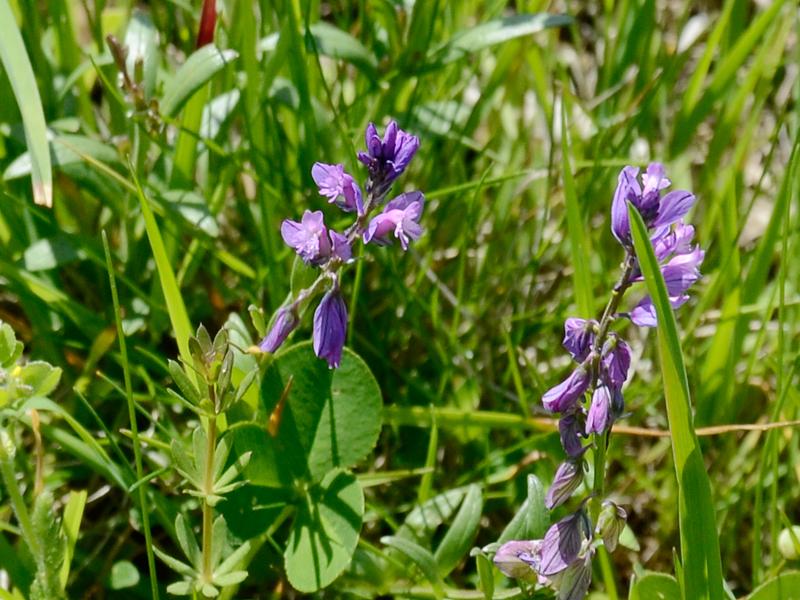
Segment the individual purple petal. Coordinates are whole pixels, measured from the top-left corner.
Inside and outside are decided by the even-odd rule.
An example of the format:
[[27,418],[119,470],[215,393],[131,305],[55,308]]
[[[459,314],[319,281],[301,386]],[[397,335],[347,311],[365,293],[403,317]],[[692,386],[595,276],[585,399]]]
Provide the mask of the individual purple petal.
[[346,335],[348,317],[345,303],[337,287],[324,294],[315,312],[313,324],[313,346],[315,353],[318,357],[326,360],[331,368],[337,368],[340,363]]
[[611,224],[612,232],[619,242],[625,246],[629,246],[631,242],[630,226],[628,218],[628,213],[627,202],[630,201],[636,204],[641,192],[639,185],[636,178],[640,169],[626,165],[621,171],[618,178],[618,184],[613,198],[611,212]]
[[322,211],[312,211],[305,210],[301,222],[292,221],[288,219],[284,220],[281,226],[281,234],[286,244],[293,248],[306,264],[319,264],[328,258],[331,252],[331,245],[327,230],[324,224],[324,218]]
[[580,460],[568,460],[560,465],[557,470],[552,483],[547,492],[545,500],[545,505],[550,511],[568,500],[583,481],[583,472],[582,465]]
[[622,340],[615,334],[610,334],[603,346],[601,353],[601,361],[604,380],[614,388],[620,389],[626,380],[631,361],[631,357],[630,348],[626,342]]
[[661,200],[659,205],[657,217],[652,223],[652,227],[659,227],[671,224],[683,218],[695,202],[696,198],[693,193],[683,190],[676,190],[666,194]]
[[344,171],[343,164],[328,164],[316,162],[312,168],[312,177],[318,186],[320,194],[328,198],[329,202],[334,203],[347,212],[356,212],[360,215],[363,214],[363,203],[361,190],[352,177]]
[[368,154],[375,157],[380,157],[382,154],[382,141],[379,135],[378,135],[375,123],[369,122],[365,130],[365,141]]
[[692,251],[684,254],[675,255],[668,263],[661,268],[668,292],[670,296],[680,296],[693,284],[701,277],[699,266],[702,262],[704,258],[704,253],[699,247],[695,247]]
[[657,322],[656,311],[651,299],[650,296],[645,296],[630,313],[630,318],[633,323],[642,327],[657,327]]
[[546,392],[542,398],[544,408],[550,412],[565,412],[573,407],[581,396],[586,392],[590,383],[590,376],[588,368],[582,364],[577,367],[566,379]]
[[493,561],[499,570],[509,577],[531,581],[539,579],[537,572],[541,558],[542,540],[513,540],[505,543],[498,549],[494,556]]
[[673,228],[667,227],[661,229],[659,233],[651,238],[653,244],[656,257],[660,263],[674,254],[685,254],[691,252],[691,242],[694,236],[695,228],[680,221]]
[[576,361],[580,363],[587,357],[594,339],[594,328],[598,326],[597,321],[570,317],[565,322],[564,328],[565,332],[564,338],[562,342],[563,347],[569,352]]
[[587,435],[594,433],[597,434],[603,433],[609,429],[613,421],[611,407],[611,402],[612,392],[607,386],[598,386],[593,393],[591,405],[587,417],[585,430]]
[[580,456],[583,452],[584,448],[580,440],[579,435],[583,433],[584,427],[582,422],[577,413],[571,413],[562,417],[559,421],[559,430],[562,446],[567,454],[572,457]]
[[655,162],[649,164],[646,170],[646,173],[642,175],[643,188],[642,195],[646,195],[653,192],[658,192],[671,185],[671,181],[666,177],[664,165],[660,163]]
[[346,236],[335,231],[331,230],[329,233],[332,245],[332,254],[344,262],[348,262],[352,257],[352,249],[348,241]]
[[283,343],[291,332],[297,327],[299,320],[295,311],[290,307],[284,307],[279,309],[275,317],[274,322],[270,330],[262,341],[260,342],[259,347],[264,352],[274,353]]
[[577,558],[580,551],[582,539],[580,513],[575,513],[562,519],[549,528],[544,537],[541,550],[541,563],[539,569],[540,574],[550,576],[565,570]]

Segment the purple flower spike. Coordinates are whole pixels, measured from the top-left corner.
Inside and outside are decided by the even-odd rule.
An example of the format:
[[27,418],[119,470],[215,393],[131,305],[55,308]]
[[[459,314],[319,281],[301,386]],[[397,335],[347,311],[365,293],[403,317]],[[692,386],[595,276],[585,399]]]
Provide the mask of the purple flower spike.
[[328,164],[317,162],[312,167],[312,176],[319,189],[320,195],[327,197],[330,203],[334,203],[347,212],[356,212],[362,216],[364,209],[361,190],[354,180],[352,176],[345,172],[342,164]]
[[612,392],[607,386],[599,386],[593,393],[592,400],[586,422],[586,435],[594,433],[599,434],[605,432],[610,428],[613,421],[612,412]]
[[588,368],[582,364],[577,367],[565,380],[549,390],[543,395],[542,400],[545,409],[551,412],[565,412],[574,406],[580,397],[585,393],[589,386],[591,380]]
[[315,353],[318,357],[326,360],[331,368],[338,368],[340,363],[346,335],[348,317],[345,303],[339,291],[335,286],[324,295],[314,314],[313,329],[313,345]]
[[583,473],[581,461],[576,461],[570,460],[561,464],[557,470],[552,483],[546,495],[545,502],[546,507],[551,510],[567,501],[583,481]]
[[564,518],[550,527],[543,538],[541,561],[539,571],[541,575],[550,576],[565,570],[576,560],[580,551],[582,539],[581,526],[581,513],[575,513]]
[[331,245],[327,229],[324,224],[324,218],[322,211],[312,211],[305,210],[301,222],[292,221],[288,219],[284,220],[281,226],[281,234],[286,244],[294,249],[306,264],[318,265],[325,261],[331,254]]
[[419,238],[423,230],[419,222],[424,206],[424,195],[420,192],[416,191],[399,195],[385,206],[383,212],[372,219],[363,237],[365,243],[372,241],[380,245],[389,244],[389,234],[393,232],[395,237],[400,240],[402,248],[407,251],[410,240],[415,240]]
[[584,428],[582,422],[577,413],[572,413],[562,417],[559,421],[559,431],[562,445],[568,456],[575,457],[580,456],[584,450],[578,435],[583,433]]
[[352,257],[352,249],[345,235],[339,233],[331,230],[330,233],[330,237],[332,245],[332,254],[344,262],[350,261]]
[[577,362],[583,362],[588,355],[592,344],[594,340],[594,328],[598,326],[597,321],[571,317],[566,320],[564,326],[565,334],[562,344]]
[[630,347],[626,342],[620,339],[617,335],[612,333],[605,342],[601,353],[602,375],[604,380],[616,389],[620,389],[626,380],[631,361]]
[[358,159],[367,166],[376,179],[389,183],[395,180],[407,167],[419,147],[419,138],[400,129],[393,119],[386,128],[384,138],[381,139],[374,124],[370,122],[366,128],[365,137],[367,152],[358,152]]
[[545,582],[537,573],[541,559],[542,540],[512,540],[502,545],[495,554],[493,561],[500,571],[509,577],[522,580]]
[[264,352],[274,353],[283,343],[291,332],[297,327],[299,320],[295,311],[290,306],[279,309],[275,318],[273,326],[263,340],[259,343],[259,348]]

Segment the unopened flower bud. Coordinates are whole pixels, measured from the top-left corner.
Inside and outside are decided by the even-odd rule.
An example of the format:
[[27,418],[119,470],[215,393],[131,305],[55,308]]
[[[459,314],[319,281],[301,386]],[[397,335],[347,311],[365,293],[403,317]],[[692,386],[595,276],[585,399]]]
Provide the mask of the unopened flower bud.
[[554,479],[547,493],[545,500],[546,507],[551,510],[568,500],[583,481],[583,470],[580,460],[568,460],[560,465],[556,472]]
[[595,531],[603,540],[605,546],[609,552],[613,552],[616,548],[618,543],[619,537],[625,527],[627,515],[625,510],[617,505],[613,502],[606,500],[603,504],[600,514],[599,514]]

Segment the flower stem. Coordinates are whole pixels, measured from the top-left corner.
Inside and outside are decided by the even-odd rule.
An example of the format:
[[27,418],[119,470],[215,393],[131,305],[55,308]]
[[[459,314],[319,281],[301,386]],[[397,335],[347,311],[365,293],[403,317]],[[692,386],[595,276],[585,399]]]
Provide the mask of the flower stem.
[[217,415],[216,396],[213,384],[209,386],[209,396],[214,406],[215,415],[208,417],[208,424],[203,492],[202,519],[202,576],[204,582],[211,584],[213,579],[213,567],[211,563],[213,539],[213,511],[207,497],[213,493],[214,462],[217,436]]
[[[635,265],[635,255],[632,250],[628,250],[623,265],[623,272],[614,287],[610,298],[603,312],[593,346],[593,350],[595,357],[593,365],[594,379],[592,389],[596,388],[602,349],[613,317],[625,292],[632,283],[632,277]],[[609,431],[593,435],[594,457],[594,474],[590,507],[590,515],[593,523],[596,523],[602,504],[604,493],[606,453]]]

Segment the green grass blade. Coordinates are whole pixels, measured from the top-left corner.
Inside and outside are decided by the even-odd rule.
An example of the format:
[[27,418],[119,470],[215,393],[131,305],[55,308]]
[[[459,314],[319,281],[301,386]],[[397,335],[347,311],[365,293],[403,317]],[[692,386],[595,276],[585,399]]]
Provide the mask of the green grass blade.
[[698,440],[694,430],[689,388],[676,322],[668,297],[666,285],[642,218],[633,207],[628,207],[635,249],[646,284],[656,309],[658,320],[659,365],[662,373],[679,495],[679,519],[684,592],[684,598],[721,600],[724,596],[718,536],[710,483],[705,468]]
[[52,173],[46,124],[39,93],[31,64],[28,57],[24,43],[8,0],[0,0],[0,60],[7,74],[22,117],[26,141],[31,159],[31,172],[34,200],[37,204],[52,207]]
[[568,135],[566,111],[566,102],[562,102],[561,122],[562,128],[561,143],[562,165],[568,232],[572,256],[573,275],[577,305],[581,317],[588,318],[593,315],[593,294],[589,268],[589,258],[586,246],[587,235],[578,202],[573,173],[569,158]]
[[166,84],[160,106],[163,114],[173,118],[194,93],[198,90],[229,63],[238,57],[238,53],[231,49],[221,50],[212,45],[207,45],[194,52],[178,70],[173,79]]
[[166,251],[162,237],[153,213],[134,170],[131,169],[144,220],[147,234],[157,269],[168,312],[181,357],[187,365],[192,363],[188,342],[192,332],[190,322],[182,296]]

